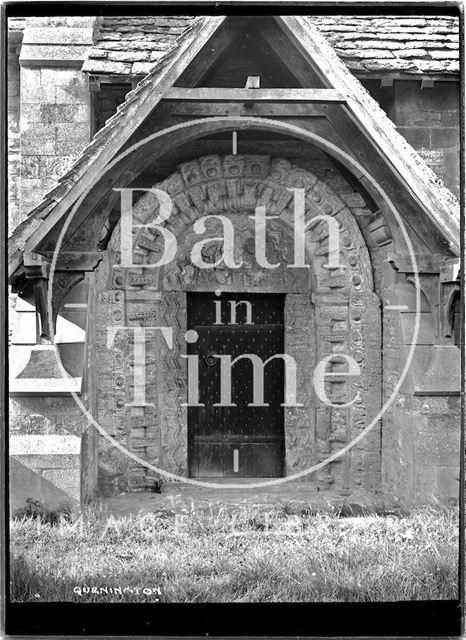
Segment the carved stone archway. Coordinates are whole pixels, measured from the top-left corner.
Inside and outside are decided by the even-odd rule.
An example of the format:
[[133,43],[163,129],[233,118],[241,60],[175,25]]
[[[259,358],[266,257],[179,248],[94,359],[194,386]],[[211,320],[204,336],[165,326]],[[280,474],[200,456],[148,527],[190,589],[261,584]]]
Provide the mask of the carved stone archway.
[[[141,326],[169,326],[174,328],[173,348],[169,350],[159,334],[146,344],[146,361],[154,366],[146,375],[146,405],[127,407],[134,395],[134,386],[128,382],[130,351],[126,340],[117,341],[116,348],[101,361],[102,373],[106,364],[112,372],[112,412],[104,401],[97,417],[106,419],[117,437],[144,458],[171,472],[185,476],[187,465],[187,433],[185,360],[180,357],[185,351],[186,291],[240,291],[285,293],[285,349],[298,362],[298,392],[304,407],[287,408],[285,418],[287,475],[297,473],[326,458],[355,437],[380,409],[381,344],[379,300],[373,290],[372,271],[367,247],[353,215],[333,189],[315,176],[285,160],[261,156],[208,156],[184,164],[168,178],[155,186],[171,195],[173,210],[165,226],[178,238],[178,252],[175,260],[164,268],[150,267],[159,261],[163,248],[160,237],[147,226],[134,233],[133,253],[135,266],[129,269],[119,266],[120,226],[116,227],[109,246],[108,272],[97,280],[97,304],[102,318],[115,324]],[[187,259],[189,248],[198,237],[193,231],[194,222],[207,214],[222,214],[234,220],[236,251],[244,257],[244,265],[239,269],[198,270]],[[353,450],[324,469],[315,480],[323,487],[335,486],[343,495],[359,487],[374,491],[379,485],[380,463],[380,431],[376,429]],[[310,218],[323,214],[335,217],[340,227],[340,269],[331,269],[328,264],[328,226],[318,222],[306,236],[307,269],[287,268],[293,261],[293,189],[304,189],[306,215]],[[329,384],[329,396],[336,405],[356,399],[350,407],[330,407],[320,402],[313,390],[312,377],[315,366],[325,356],[340,353],[350,354],[361,367],[361,376],[354,378],[336,376]],[[267,222],[269,259],[282,265],[275,270],[260,269],[255,262],[253,246],[254,222],[248,218],[260,204],[265,206],[267,215],[277,217]],[[160,201],[149,192],[134,205],[134,224],[148,225],[156,219]],[[125,471],[131,488],[135,487],[146,472],[134,468]]]

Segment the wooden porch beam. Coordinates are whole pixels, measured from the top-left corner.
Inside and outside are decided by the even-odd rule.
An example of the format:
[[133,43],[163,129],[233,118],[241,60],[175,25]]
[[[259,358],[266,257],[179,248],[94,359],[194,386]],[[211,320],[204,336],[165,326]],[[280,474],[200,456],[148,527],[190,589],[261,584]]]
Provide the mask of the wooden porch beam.
[[257,102],[292,103],[344,103],[345,99],[338,91],[331,89],[310,89],[292,88],[278,89],[212,88],[187,88],[173,87],[163,95],[163,100],[178,101],[211,102]]
[[[59,251],[55,265],[55,271],[93,271],[98,265],[103,257],[103,253],[99,251]],[[29,252],[24,252],[24,264],[26,268],[26,277],[48,277],[54,253],[53,251],[44,251],[43,253]]]
[[233,116],[244,117],[248,116],[269,117],[325,117],[326,115],[321,105],[317,104],[301,103],[290,103],[290,104],[267,102],[249,104],[226,102],[181,102],[175,101],[171,103],[167,101],[167,103],[171,108],[171,116]]

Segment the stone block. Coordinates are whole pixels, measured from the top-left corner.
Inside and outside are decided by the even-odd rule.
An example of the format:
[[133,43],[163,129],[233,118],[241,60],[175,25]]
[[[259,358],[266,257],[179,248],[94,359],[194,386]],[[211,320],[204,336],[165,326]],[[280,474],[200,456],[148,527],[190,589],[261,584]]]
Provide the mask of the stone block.
[[92,35],[93,31],[92,27],[77,27],[71,28],[67,26],[64,29],[56,26],[49,26],[45,27],[25,28],[23,39],[23,44],[43,44],[47,45],[56,44],[77,45],[92,44]]
[[90,101],[88,89],[80,83],[75,82],[68,85],[60,85],[56,87],[56,103],[63,104],[67,103],[86,107],[88,114],[90,114]]
[[34,470],[49,469],[80,469],[80,458],[78,454],[74,455],[67,455],[45,454],[40,455],[34,454],[28,455],[18,455],[14,458],[30,469]]
[[72,69],[58,67],[60,68],[43,68],[40,72],[40,78],[41,86],[45,86],[49,84],[62,87],[71,87],[75,85],[84,88],[86,85],[86,79],[79,71]]
[[9,443],[9,454],[13,456],[43,455],[72,456],[80,455],[80,438],[73,435],[21,435],[11,437]]
[[[73,140],[82,140],[86,141],[89,137],[89,133],[90,125],[86,121],[85,123],[57,123],[55,127],[57,142],[66,141],[70,142]],[[73,155],[72,153],[67,155]]]
[[95,16],[79,16],[68,15],[64,16],[52,16],[28,18],[25,26],[29,28],[64,27],[67,29],[72,28],[92,28],[96,20]]
[[39,159],[39,177],[47,178],[55,180],[70,170],[73,166],[76,160],[76,156],[66,156],[41,156]]
[[399,126],[398,129],[399,133],[404,136],[409,143],[416,149],[423,148],[429,149],[431,144],[431,130],[429,127],[425,127]]
[[79,495],[80,473],[79,469],[61,469],[58,468],[54,469],[47,469],[42,472],[42,477],[51,482],[55,485],[61,488],[74,490],[76,499],[79,499]]
[[441,126],[441,116],[442,118],[441,110],[433,109],[421,109],[418,114],[415,114],[413,122],[414,126],[428,126],[437,127]]
[[459,472],[460,456],[460,422],[459,415],[448,415],[431,416],[422,422],[422,428],[418,431],[413,433],[413,440],[415,443],[415,453],[418,464],[419,470],[426,466],[441,466],[439,467],[452,466],[456,461],[458,474]]
[[442,124],[446,127],[453,127],[459,131],[459,109],[458,108],[454,109],[444,109],[441,114]]
[[23,104],[40,103],[54,103],[56,100],[56,88],[54,83],[41,83],[40,70],[25,68],[21,68],[21,96]]
[[24,123],[37,122],[41,122],[41,104],[37,102],[38,103],[31,103],[23,102],[21,105],[21,118]]
[[90,140],[90,124],[87,129],[87,134],[80,137],[72,136],[72,131],[73,127],[71,124],[68,128],[70,133],[70,137],[67,139],[64,137],[56,141],[55,148],[55,152],[57,156],[71,155],[77,160]]
[[42,179],[29,179],[23,178],[21,181],[21,211],[23,215],[28,213],[41,202],[44,193],[56,186],[54,181],[45,181]]
[[[436,340],[434,332],[433,322],[431,312],[419,314],[419,321],[418,334],[416,340],[416,345],[431,345],[435,344]],[[401,330],[405,339],[405,344],[412,344],[412,338],[413,338],[416,321],[416,313],[400,313]]]
[[[415,312],[416,308],[416,289],[410,284],[404,284],[399,281],[393,289],[393,291],[387,293],[383,304],[398,305],[405,305],[408,307],[407,312]],[[430,313],[430,308],[425,296],[420,295],[420,299],[421,305],[419,310],[423,313]]]
[[452,127],[440,127],[431,129],[431,149],[453,149],[458,151],[458,163],[459,161],[460,137],[459,129]]
[[36,123],[32,126],[30,126],[22,132],[21,141],[21,150],[24,155],[55,155],[55,144],[56,132],[54,127],[41,123]]
[[419,395],[459,395],[460,391],[460,375],[461,371],[460,358],[460,349],[453,345],[434,345],[431,349],[431,356],[429,364],[423,375],[415,383],[415,392]]
[[31,155],[29,156],[24,156],[24,154],[21,158],[21,174],[22,178],[32,179],[40,177],[40,156]]
[[74,123],[84,123],[88,126],[91,116],[90,109],[90,105],[88,99],[82,103],[74,105],[73,118]]
[[26,502],[28,498],[39,500],[46,508],[55,509],[65,505],[73,507],[77,506],[79,501],[79,486],[62,488],[54,484],[40,474],[29,469],[13,458],[11,458],[9,464],[9,497],[11,514],[19,508],[26,506]]
[[74,114],[76,110],[76,106],[71,104],[58,104],[45,104],[40,106],[41,121],[49,124],[73,122],[74,118]]
[[41,69],[23,69],[23,67],[20,71],[20,83],[22,92],[24,96],[30,97],[31,93],[35,90],[40,89],[41,85]]
[[55,66],[78,68],[80,69],[88,51],[90,45],[70,45],[66,44],[62,45],[54,45],[26,44],[21,47],[20,61],[22,66],[32,67]]
[[445,466],[424,466],[420,471],[416,487],[417,491],[416,494],[418,501],[438,503],[445,505],[453,506],[459,504],[459,488],[460,486],[459,467]]

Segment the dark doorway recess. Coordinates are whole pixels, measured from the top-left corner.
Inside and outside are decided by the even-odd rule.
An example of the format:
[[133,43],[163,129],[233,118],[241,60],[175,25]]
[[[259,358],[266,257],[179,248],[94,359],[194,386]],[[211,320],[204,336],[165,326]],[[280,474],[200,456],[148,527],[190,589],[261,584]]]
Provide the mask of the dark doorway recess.
[[281,405],[284,401],[284,365],[282,359],[277,358],[265,365],[263,371],[264,388],[263,401],[265,406],[249,406],[253,401],[253,364],[249,358],[240,359],[231,369],[231,399],[233,406],[214,406],[221,401],[221,367],[219,355],[230,355],[233,360],[243,354],[255,354],[264,362],[273,355],[284,353],[284,295],[236,293],[187,293],[188,328],[196,331],[199,337],[195,343],[188,344],[188,353],[197,355],[199,364],[199,400],[204,406],[188,407],[188,446],[189,476],[194,477],[281,477],[284,472],[284,411]]

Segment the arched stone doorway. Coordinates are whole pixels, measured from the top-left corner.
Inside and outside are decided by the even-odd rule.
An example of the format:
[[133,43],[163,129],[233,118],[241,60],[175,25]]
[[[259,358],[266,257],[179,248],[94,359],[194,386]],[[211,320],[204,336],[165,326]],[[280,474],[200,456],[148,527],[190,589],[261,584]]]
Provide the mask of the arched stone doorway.
[[[176,258],[166,267],[152,268],[162,254],[162,241],[147,225],[133,236],[133,268],[120,266],[120,225],[116,227],[108,248],[108,259],[96,275],[96,319],[116,326],[173,327],[173,343],[170,349],[158,331],[146,343],[145,403],[138,406],[133,401],[136,384],[132,344],[121,334],[111,351],[105,349],[103,331],[97,339],[99,357],[97,419],[120,441],[143,459],[169,472],[188,476],[188,431],[186,343],[185,334],[188,328],[187,297],[192,293],[236,293],[284,296],[283,332],[285,350],[297,363],[297,400],[303,406],[285,407],[283,419],[284,445],[284,475],[299,474],[345,446],[371,421],[381,407],[381,368],[380,306],[378,296],[374,293],[370,257],[358,224],[336,192],[312,173],[283,160],[262,156],[207,156],[181,165],[177,171],[155,187],[169,193],[174,207],[165,226],[177,236],[178,248]],[[323,488],[333,487],[344,494],[355,488],[374,490],[380,486],[380,430],[378,426],[353,449],[311,477]],[[189,262],[189,250],[200,239],[192,225],[205,215],[225,215],[233,222],[235,233],[235,258],[244,260],[241,268],[229,269],[223,264],[211,269],[198,269]],[[339,269],[328,268],[328,226],[320,221],[306,234],[306,269],[293,267],[294,189],[304,189],[306,217],[333,216],[340,226]],[[328,355],[349,354],[360,366],[361,376],[348,378],[340,360],[326,370],[335,373],[326,386],[333,407],[321,401],[313,388],[313,374],[318,363]],[[117,470],[111,483],[119,488],[135,488],[147,473],[144,466],[120,459],[116,465],[111,449],[103,452],[102,460]],[[249,218],[258,206],[265,206],[267,217],[267,260],[280,267],[265,270],[256,263],[254,248],[254,221]],[[148,225],[156,219],[159,203],[153,194],[143,195],[134,207],[134,224]],[[206,246],[205,260],[215,262],[219,248],[214,241]],[[217,236],[215,225],[202,238]]]

